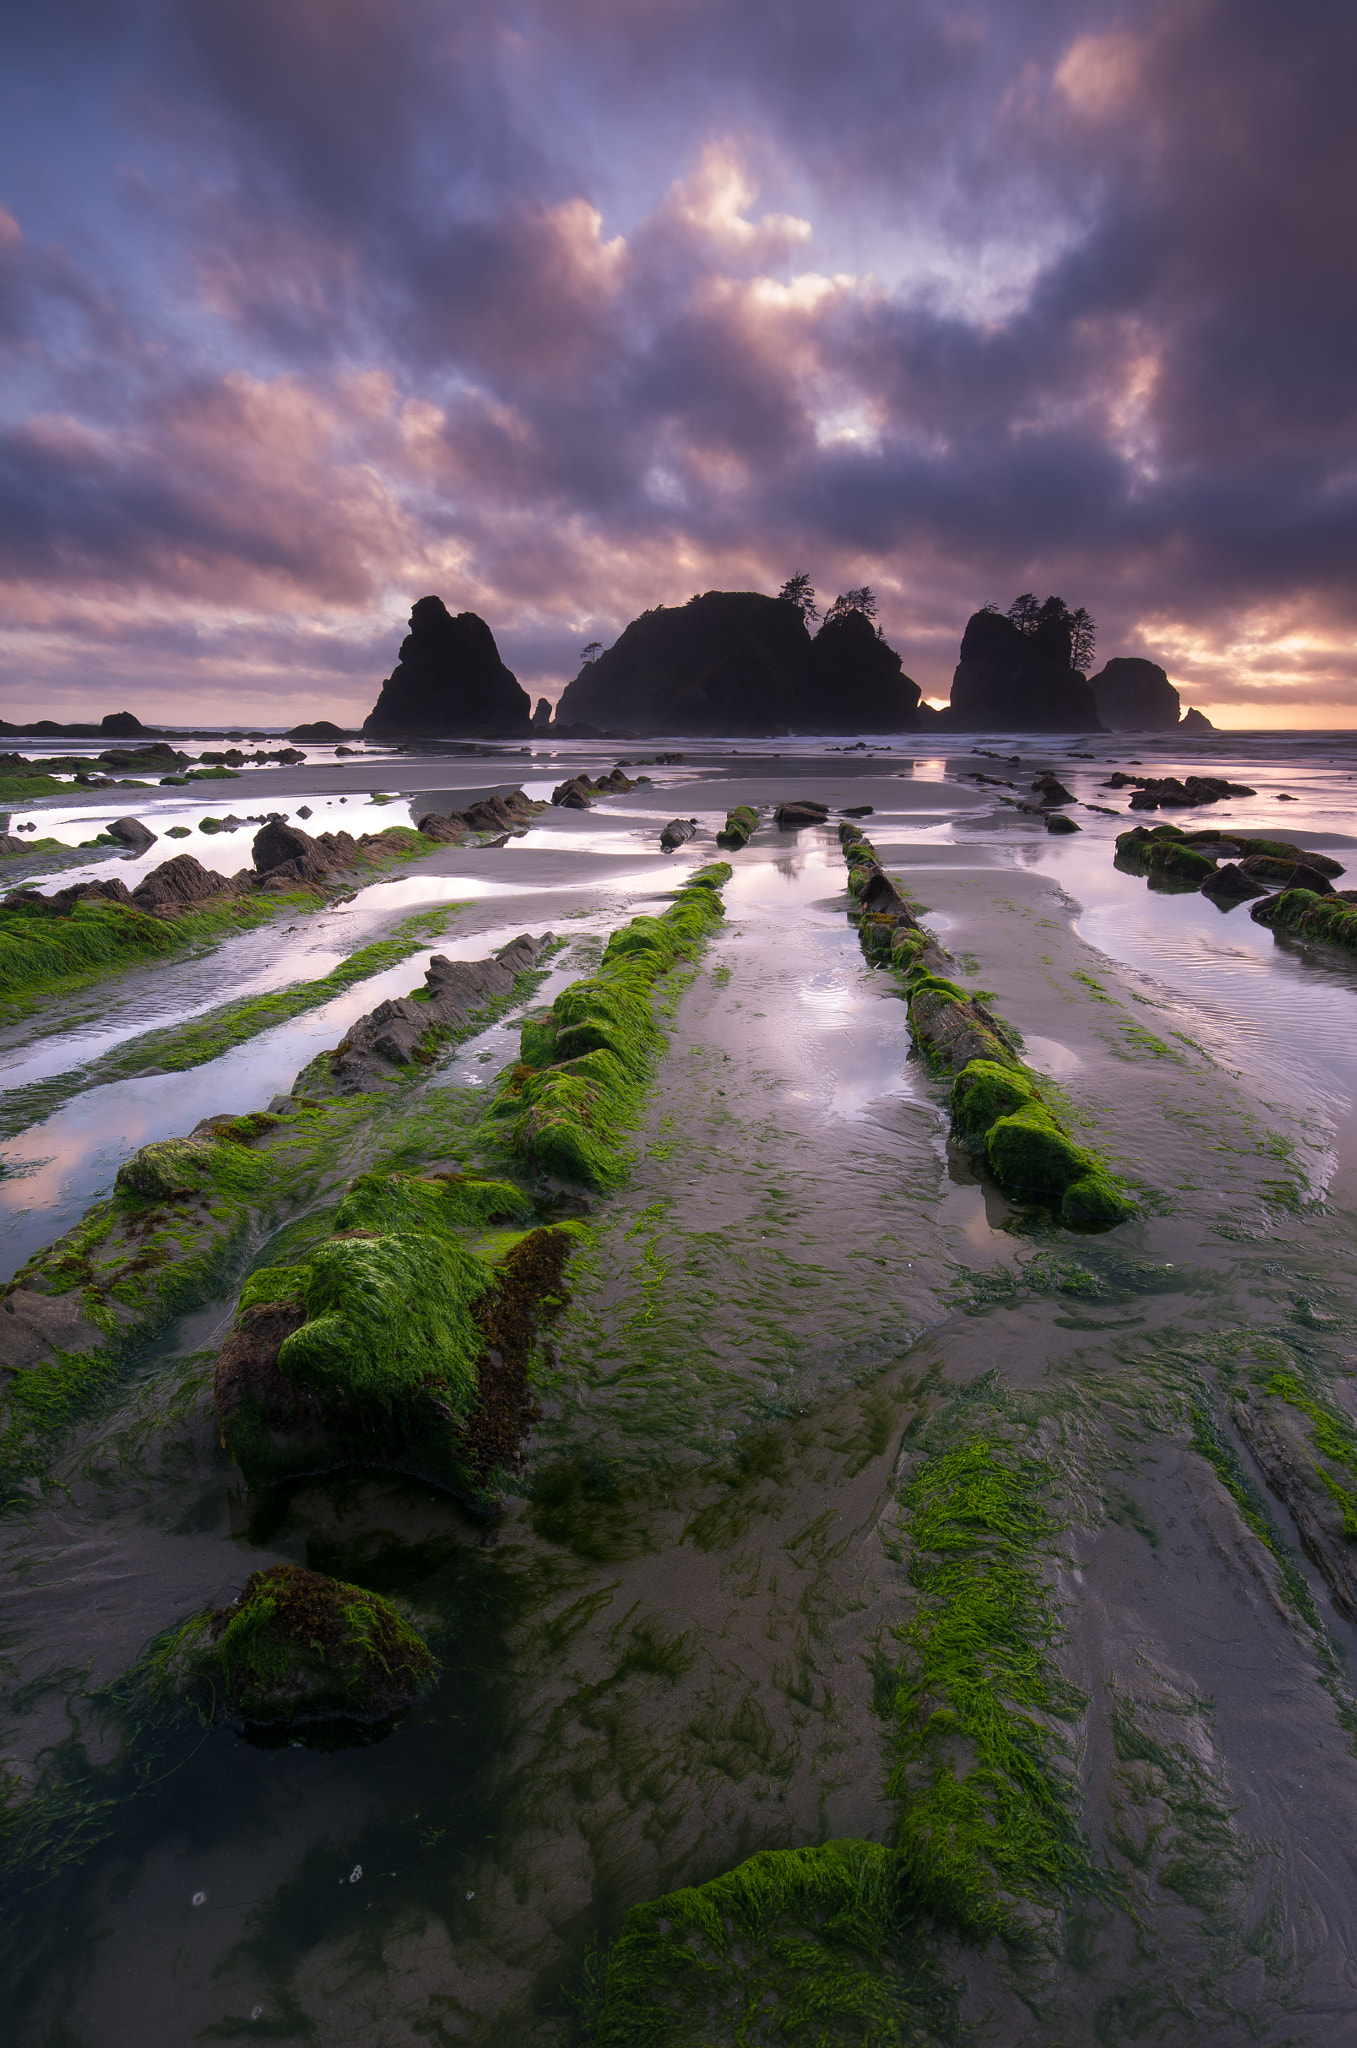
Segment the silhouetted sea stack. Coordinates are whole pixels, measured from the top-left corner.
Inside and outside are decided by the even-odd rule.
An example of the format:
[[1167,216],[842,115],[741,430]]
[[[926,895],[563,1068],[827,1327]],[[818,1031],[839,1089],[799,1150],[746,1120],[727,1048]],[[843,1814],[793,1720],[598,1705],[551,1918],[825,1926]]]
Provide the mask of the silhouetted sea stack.
[[1070,630],[1054,621],[1026,634],[998,611],[980,611],[972,615],[966,627],[953,680],[947,724],[953,730],[1088,731],[1103,730],[1093,690],[1083,676],[1071,666]]
[[1173,730],[1179,725],[1181,699],[1162,667],[1147,659],[1135,657],[1114,657],[1090,681],[1099,716],[1108,730]]
[[919,687],[901,672],[900,657],[881,640],[865,616],[855,613],[826,624],[813,641],[797,604],[754,592],[709,591],[680,607],[657,607],[631,622],[611,649],[586,665],[564,691],[556,715],[557,728],[585,724],[637,733],[732,737],[912,730],[917,722]]
[[383,685],[378,701],[362,728],[367,736],[526,738],[531,730],[531,699],[501,660],[491,629],[478,615],[467,611],[452,617],[441,598],[427,595],[416,602],[411,613],[411,631],[401,644],[399,664]]

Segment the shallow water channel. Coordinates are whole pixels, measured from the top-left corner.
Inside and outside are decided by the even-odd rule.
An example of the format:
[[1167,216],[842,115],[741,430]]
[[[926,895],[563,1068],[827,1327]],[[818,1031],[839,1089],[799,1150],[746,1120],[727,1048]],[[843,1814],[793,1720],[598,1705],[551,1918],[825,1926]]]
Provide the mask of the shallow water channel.
[[[788,742],[776,767],[750,749],[685,764],[682,783],[575,818],[545,813],[520,843],[379,883],[292,933],[254,933],[122,993],[55,1039],[25,1033],[0,1055],[8,1087],[81,1065],[141,1030],[328,967],[411,912],[459,902],[443,940],[199,1068],[90,1087],[5,1146],[0,1215],[8,1271],[74,1221],[136,1147],[217,1111],[260,1107],[376,1000],[417,985],[431,949],[469,959],[548,924],[571,940],[535,1003],[589,968],[604,935],[714,853],[711,832],[747,788],[874,805],[869,830],[969,986],[981,986],[1082,1131],[1144,1195],[1133,1221],[1093,1238],[1013,1203],[947,1139],[946,1092],[911,1052],[901,987],[862,960],[833,830],[762,831],[733,861],[723,923],[677,1006],[629,1182],[595,1209],[522,1485],[491,1523],[411,1480],[350,1473],[250,1494],[218,1443],[209,1382],[237,1286],[175,1326],[60,1454],[48,1489],[5,1525],[5,1740],[26,1779],[43,1774],[7,1895],[11,2039],[51,2048],[223,2039],[359,2044],[585,2042],[606,1950],[632,1905],[717,1876],[759,1849],[893,1835],[888,1668],[911,1600],[899,1488],[953,1426],[1019,1440],[1042,1468],[1061,1520],[1050,1554],[1080,1827],[1107,1885],[1033,1921],[1028,1947],[937,1938],[960,2026],[979,2044],[1334,2042],[1357,2009],[1353,1628],[1234,1429],[1237,1362],[1296,1360],[1356,1415],[1351,1185],[1357,965],[1114,870],[1106,762],[1133,752],[1106,735],[1091,763],[1036,740],[994,745],[1060,771],[1080,799],[1081,835],[1057,841],[958,778],[978,757],[847,759]],[[408,1601],[442,1663],[438,1686],[379,1741],[253,1738],[123,1711],[105,1692],[160,1629],[234,1593],[252,1568],[287,1559]],[[1351,769],[1318,753],[1276,763],[1301,795],[1285,833],[1346,856]],[[418,1100],[473,1100],[517,1054],[514,1017],[465,1042],[421,1083]],[[699,836],[667,865],[654,848],[665,805],[701,819]],[[1265,829],[1261,799],[1230,817]],[[1278,1592],[1280,1558],[1302,1592]]]

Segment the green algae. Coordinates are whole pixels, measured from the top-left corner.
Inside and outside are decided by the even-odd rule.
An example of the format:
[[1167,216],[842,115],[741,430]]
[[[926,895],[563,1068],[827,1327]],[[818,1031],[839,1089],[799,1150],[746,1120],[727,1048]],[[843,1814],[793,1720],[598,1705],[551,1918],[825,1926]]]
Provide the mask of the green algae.
[[1294,1373],[1283,1370],[1271,1372],[1262,1389],[1264,1394],[1281,1399],[1307,1418],[1311,1425],[1311,1440],[1317,1453],[1339,1467],[1344,1479],[1337,1479],[1321,1465],[1315,1465],[1316,1476],[1342,1513],[1342,1533],[1348,1541],[1357,1542],[1357,1494],[1351,1482],[1357,1481],[1357,1433],[1346,1419],[1313,1399]]
[[1278,898],[1256,906],[1253,914],[1256,921],[1267,924],[1271,929],[1299,937],[1318,939],[1357,953],[1357,906],[1332,896],[1318,895],[1301,887],[1283,890]]
[[984,1153],[1000,1185],[1017,1198],[1058,1201],[1062,1223],[1075,1228],[1108,1228],[1125,1220],[1134,1210],[1095,1155],[1073,1141],[1045,1101],[1033,1076],[1024,1068],[980,1058],[970,1061],[953,1083],[951,1101],[953,1135],[970,1150]]
[[718,831],[716,836],[718,845],[729,850],[739,850],[747,844],[759,824],[759,815],[757,810],[747,805],[738,805],[728,812],[725,826]]
[[629,1168],[626,1138],[639,1122],[650,1077],[665,1040],[654,1011],[662,980],[696,959],[724,913],[718,891],[732,871],[724,862],[703,869],[681,888],[665,914],[638,916],[610,936],[597,974],[566,987],[548,1010],[527,1018],[520,1034],[520,1060],[505,1077],[486,1115],[486,1135],[551,1177],[597,1189],[616,1187]]
[[917,1909],[975,1939],[1021,1935],[1026,1925],[1019,1902],[1053,1905],[1073,1891],[1098,1889],[1098,1881],[1077,1823],[1068,1746],[1053,1724],[1077,1717],[1086,1701],[1060,1674],[1052,1653],[1062,1630],[1058,1610],[1042,1566],[1050,1559],[1061,1524],[1045,1504],[1049,1470],[1035,1458],[975,1434],[923,1462],[902,1490],[901,1509],[916,1611],[895,1632],[903,1654],[888,1687],[896,1760],[887,1789],[899,1812],[894,1840],[905,1862],[904,1891]]
[[877,1844],[849,1839],[806,1848],[763,1851],[704,1885],[685,1888],[631,1909],[610,1955],[592,2036],[601,2048],[772,2048],[775,2042],[825,2048],[832,2043],[859,2043],[864,2048],[926,2048],[960,2039],[953,1992],[914,1935],[900,1899],[899,1859]]
[[432,1682],[438,1667],[422,1635],[390,1601],[354,1585],[282,1563],[253,1573],[233,1603],[197,1616],[156,1640],[123,1682],[123,1689],[161,1703],[184,1702],[205,1724],[223,1716],[255,1726],[338,1718],[363,1722],[383,1721],[405,1708]]

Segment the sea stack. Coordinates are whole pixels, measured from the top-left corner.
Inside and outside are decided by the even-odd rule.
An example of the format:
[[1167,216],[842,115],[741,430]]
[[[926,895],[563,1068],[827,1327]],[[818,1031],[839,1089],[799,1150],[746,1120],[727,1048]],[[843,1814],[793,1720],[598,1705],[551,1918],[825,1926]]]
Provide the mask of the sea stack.
[[1102,723],[1108,730],[1172,730],[1178,726],[1180,717],[1180,697],[1161,665],[1140,657],[1114,657],[1089,682]]
[[813,641],[797,604],[755,592],[709,591],[678,607],[657,607],[631,622],[611,649],[587,664],[564,691],[556,715],[557,727],[581,725],[641,735],[777,736],[791,732],[830,734],[914,729],[920,688],[901,672],[900,658],[857,612],[827,623]]
[[1052,621],[1027,634],[1001,613],[981,610],[969,618],[953,680],[947,724],[953,730],[973,731],[1094,732],[1103,730],[1094,694],[1085,677],[1071,666],[1071,637],[1068,627]]
[[383,685],[377,703],[364,724],[363,733],[372,737],[525,738],[531,733],[531,700],[500,657],[491,628],[477,615],[468,611],[452,616],[441,598],[431,595],[420,598],[412,608],[409,633],[402,643],[397,667]]

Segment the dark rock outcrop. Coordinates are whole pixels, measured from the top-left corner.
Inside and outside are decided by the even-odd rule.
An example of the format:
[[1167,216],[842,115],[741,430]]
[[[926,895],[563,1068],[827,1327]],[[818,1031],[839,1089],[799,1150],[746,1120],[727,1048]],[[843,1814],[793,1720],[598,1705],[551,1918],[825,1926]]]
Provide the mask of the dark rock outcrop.
[[197,903],[242,893],[239,878],[228,878],[215,871],[207,870],[190,854],[179,854],[164,862],[145,877],[131,895],[131,901],[140,909],[160,912],[172,911]]
[[533,733],[545,733],[550,728],[552,717],[552,705],[543,697],[538,700],[533,712],[531,722]]
[[669,821],[663,828],[660,835],[660,844],[663,851],[670,852],[685,843],[695,835],[697,828],[697,818],[683,819],[676,818]]
[[106,828],[110,836],[131,849],[141,850],[155,842],[158,835],[139,820],[130,816],[116,819]]
[[1180,698],[1162,666],[1140,657],[1114,657],[1089,682],[1102,723],[1109,730],[1172,730],[1180,724]]
[[1233,862],[1221,864],[1201,885],[1201,893],[1223,904],[1231,905],[1269,893],[1268,886],[1252,880]]
[[325,719],[299,725],[289,730],[285,736],[288,740],[300,740],[316,742],[331,741],[341,741],[351,736],[349,732]]
[[529,737],[531,700],[501,659],[490,627],[473,612],[450,615],[441,597],[425,596],[414,605],[397,667],[383,685],[378,701],[362,727],[370,736],[479,737]]
[[1131,810],[1154,810],[1158,808],[1198,807],[1237,796],[1252,796],[1257,793],[1251,786],[1233,783],[1221,777],[1201,777],[1189,775],[1184,781],[1174,777],[1156,778],[1122,778],[1123,784],[1134,783],[1137,791],[1130,800]]
[[398,1070],[421,1058],[431,1031],[462,1028],[476,1011],[511,990],[517,975],[533,966],[552,935],[548,932],[537,938],[524,933],[487,959],[455,962],[434,954],[427,969],[424,999],[391,998],[354,1022],[334,1053],[324,1054],[297,1078],[293,1093],[309,1093],[312,1080],[328,1094],[348,1095],[393,1083]]
[[999,612],[979,611],[967,623],[954,676],[947,722],[955,730],[1098,731],[1102,729],[1094,694],[1084,677],[1071,666],[1069,630],[1052,622],[1027,635]]
[[899,659],[860,613],[827,623],[812,641],[800,609],[793,603],[754,592],[709,591],[682,606],[655,608],[631,622],[611,649],[584,667],[562,694],[553,731],[624,728],[635,733],[684,733],[726,737],[782,735],[790,731],[828,733],[913,730],[920,689],[901,672]]
[[796,830],[806,826],[824,824],[828,817],[828,806],[815,800],[797,800],[784,802],[778,805],[774,814],[774,821],[778,828]]
[[1189,707],[1183,716],[1178,729],[1184,733],[1201,732],[1211,732],[1215,730],[1214,726],[1204,714],[1194,707]]

